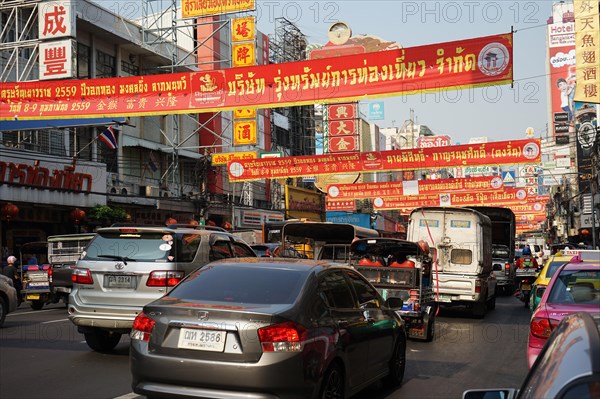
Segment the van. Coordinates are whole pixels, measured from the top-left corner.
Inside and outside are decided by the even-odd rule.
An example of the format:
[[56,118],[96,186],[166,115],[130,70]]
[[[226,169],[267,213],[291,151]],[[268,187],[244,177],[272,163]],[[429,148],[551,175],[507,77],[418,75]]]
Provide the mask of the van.
[[110,352],[119,342],[122,334],[129,333],[136,315],[140,313],[144,305],[164,295],[193,270],[219,259],[257,256],[244,241],[222,229],[202,226],[182,226],[174,225],[167,227],[145,227],[128,226],[101,228],[82,254],[72,275],[73,287],[69,297],[68,313],[70,319],[84,335],[86,342],[91,349],[100,352]]

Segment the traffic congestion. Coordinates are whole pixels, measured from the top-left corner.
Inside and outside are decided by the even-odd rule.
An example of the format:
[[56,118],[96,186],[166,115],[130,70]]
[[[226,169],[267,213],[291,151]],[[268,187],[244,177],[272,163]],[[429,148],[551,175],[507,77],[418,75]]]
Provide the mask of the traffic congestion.
[[306,2],[251,0],[186,0],[98,1],[45,0],[0,2],[0,385],[0,399],[74,398],[341,399],[457,398],[470,399],[600,399],[600,66],[599,1],[457,2],[370,1]]

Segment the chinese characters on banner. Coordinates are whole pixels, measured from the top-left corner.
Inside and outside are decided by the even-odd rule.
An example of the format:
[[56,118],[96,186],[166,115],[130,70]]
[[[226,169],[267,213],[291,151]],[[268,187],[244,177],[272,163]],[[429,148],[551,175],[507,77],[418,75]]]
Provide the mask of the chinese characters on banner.
[[358,140],[358,102],[334,104],[326,105],[325,121],[324,119],[325,129],[325,140],[324,144],[325,152],[331,153],[352,152],[359,151]]
[[[513,77],[512,56],[512,34],[503,34],[451,42],[330,58],[216,70],[156,75],[46,82],[42,85],[38,82],[0,82],[0,119],[48,119],[76,117],[100,117],[162,115],[166,113],[215,112],[244,108],[280,107],[328,102],[344,99],[351,101],[375,96],[391,96],[400,94],[450,90],[510,83]],[[489,53],[495,53],[496,61],[490,62]]]
[[600,3],[596,0],[574,0],[575,24],[576,58],[577,70],[576,68],[577,83],[575,94],[575,100],[582,102],[593,103],[600,103],[600,17],[599,13],[600,9]]
[[38,19],[39,37],[42,41],[39,45],[39,80],[60,79],[76,77],[75,45],[75,41],[69,38],[73,36],[76,30],[75,23],[76,19],[75,8],[75,3],[70,1],[50,1],[40,3],[38,7]]
[[[233,68],[253,66],[256,64],[255,34],[255,20],[253,16],[248,17],[234,18],[231,19],[232,54],[232,64]],[[234,138],[233,142],[234,146],[253,145],[257,145],[257,113],[255,108],[240,108],[234,110]]]

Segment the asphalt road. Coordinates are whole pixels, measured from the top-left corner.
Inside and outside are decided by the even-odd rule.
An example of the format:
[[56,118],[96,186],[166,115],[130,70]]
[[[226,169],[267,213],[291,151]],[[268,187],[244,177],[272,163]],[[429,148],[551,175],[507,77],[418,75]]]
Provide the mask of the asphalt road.
[[[460,398],[466,388],[518,387],[526,375],[527,367],[525,354],[530,313],[515,297],[502,297],[497,299],[496,309],[487,314],[485,319],[472,319],[466,311],[459,308],[443,309],[436,320],[436,338],[430,343],[410,341],[407,350],[407,366],[403,386],[393,391],[384,391],[378,383],[351,399]],[[124,337],[113,354],[100,354],[90,350],[84,340],[67,318],[65,307],[60,304],[47,306],[40,311],[33,311],[25,303],[16,312],[8,315],[4,326],[0,331],[0,399],[65,398],[90,398],[131,399],[140,397],[131,392],[128,358],[129,337]]]

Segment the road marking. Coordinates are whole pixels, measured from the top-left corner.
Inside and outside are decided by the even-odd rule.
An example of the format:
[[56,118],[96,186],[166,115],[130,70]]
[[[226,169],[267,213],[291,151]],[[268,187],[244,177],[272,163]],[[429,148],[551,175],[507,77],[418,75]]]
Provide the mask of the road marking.
[[55,320],[51,321],[43,322],[40,324],[46,324],[58,322],[68,321],[70,319],[66,318],[64,319]]
[[40,310],[24,312],[13,312],[9,314],[7,314],[7,317],[23,315],[32,314],[36,314],[58,310],[62,310],[64,311],[66,309],[57,308],[56,309],[52,309]]
[[118,397],[112,398],[115,399],[131,399],[140,397],[139,395],[132,392]]

